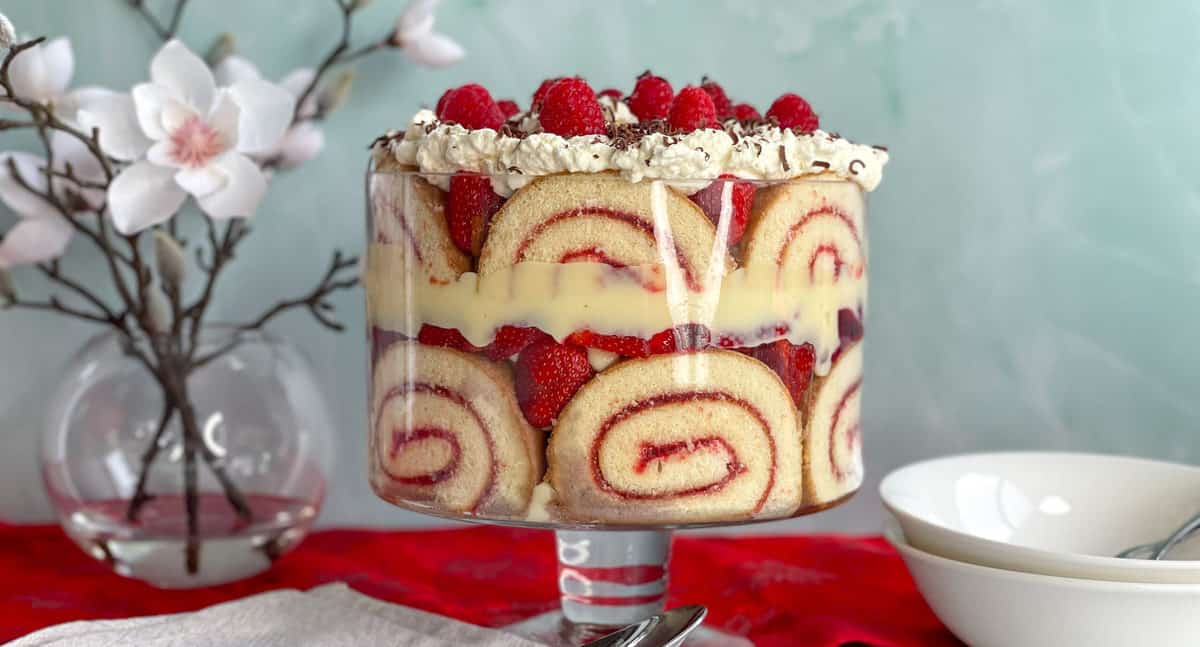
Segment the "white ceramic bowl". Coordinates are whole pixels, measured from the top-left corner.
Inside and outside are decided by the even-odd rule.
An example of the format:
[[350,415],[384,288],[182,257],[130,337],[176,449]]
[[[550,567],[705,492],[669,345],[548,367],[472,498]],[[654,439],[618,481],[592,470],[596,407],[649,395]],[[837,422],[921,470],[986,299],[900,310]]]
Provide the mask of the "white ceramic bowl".
[[1200,584],[1200,538],[1185,542],[1164,561],[1118,559],[1112,556],[1128,547],[1165,538],[1188,518],[1200,511],[1200,467],[1105,455],[1044,452],[1014,452],[954,456],[915,463],[889,474],[879,486],[884,504],[894,514],[913,547],[951,559],[1009,570],[1109,581]]
[[1002,570],[951,560],[919,550],[908,543],[898,523],[891,519],[886,530],[887,539],[899,550],[923,596],[940,620],[959,638],[973,647],[1130,647],[1158,645],[1194,645],[1200,642],[1200,585],[1127,583],[1074,579]]

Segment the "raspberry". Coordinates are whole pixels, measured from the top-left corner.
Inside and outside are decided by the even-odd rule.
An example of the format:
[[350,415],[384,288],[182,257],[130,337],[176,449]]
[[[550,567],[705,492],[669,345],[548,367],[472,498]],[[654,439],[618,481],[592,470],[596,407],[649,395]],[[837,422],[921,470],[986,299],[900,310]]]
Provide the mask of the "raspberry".
[[468,129],[477,129],[488,128],[497,129],[503,124],[505,117],[487,90],[478,84],[468,84],[447,92],[439,101],[438,117],[442,120],[457,123]]
[[573,78],[565,78],[552,85],[546,93],[539,114],[539,120],[544,131],[567,137],[606,133],[606,124],[602,109],[591,87],[583,79]]
[[443,114],[444,108],[449,98],[457,88],[450,88],[443,93],[438,100],[435,109],[435,113],[440,119],[442,114]]
[[620,100],[623,95],[621,91],[617,89],[613,88],[608,88],[603,90],[598,93],[598,97],[602,97],[607,96],[612,98],[616,100]]
[[602,350],[618,354],[623,357],[645,357],[651,354],[647,340],[634,336],[626,336],[602,334],[596,333],[590,330],[584,329],[573,333],[566,338],[565,342],[572,345]]
[[775,119],[781,128],[793,128],[804,133],[812,132],[820,126],[818,117],[806,100],[798,95],[791,93],[786,93],[775,100],[767,111],[767,117]]
[[451,178],[445,206],[445,215],[451,239],[457,247],[465,253],[476,256],[480,253],[484,237],[491,218],[504,202],[503,198],[493,192],[490,179],[486,176],[467,172],[458,172]]
[[731,219],[726,243],[730,246],[737,244],[743,236],[754,200],[756,188],[752,182],[727,180],[734,175],[724,174],[703,189],[690,196],[691,200],[700,207],[715,225],[719,225],[722,208],[722,200],[726,184],[732,184],[731,197]]
[[734,106],[733,108],[735,118],[742,121],[757,120],[762,118],[760,113],[750,104],[742,103]]
[[799,405],[812,377],[815,360],[815,352],[811,343],[800,346],[793,345],[785,339],[763,344],[744,352],[761,361],[777,373],[790,393],[794,404]]
[[560,344],[548,336],[529,345],[518,355],[514,368],[515,389],[518,403],[527,421],[536,428],[545,428],[551,426],[563,408],[581,386],[594,375],[586,350],[579,347]]
[[424,324],[418,332],[418,342],[425,345],[451,348],[466,352],[476,352],[481,349],[471,344],[457,329],[445,328]]
[[531,103],[531,112],[540,112],[546,95],[550,88],[556,83],[566,77],[557,77],[545,80],[538,87],[533,96]]
[[702,128],[712,128],[717,127],[715,106],[710,96],[703,89],[693,86],[688,86],[681,90],[671,106],[668,120],[671,127],[681,131],[691,131]]
[[633,91],[626,101],[630,109],[641,121],[666,118],[669,114],[674,96],[674,92],[669,82],[661,77],[655,76],[647,70],[638,78]]
[[520,108],[516,102],[512,100],[500,100],[496,104],[506,119],[520,112]]
[[485,356],[494,360],[506,360],[517,354],[530,344],[548,335],[537,328],[531,327],[521,327],[506,325],[501,327],[496,331],[494,341],[482,349]]
[[702,80],[701,88],[709,95],[713,102],[716,112],[716,118],[721,121],[734,117],[734,109],[732,103],[721,86],[707,77]]

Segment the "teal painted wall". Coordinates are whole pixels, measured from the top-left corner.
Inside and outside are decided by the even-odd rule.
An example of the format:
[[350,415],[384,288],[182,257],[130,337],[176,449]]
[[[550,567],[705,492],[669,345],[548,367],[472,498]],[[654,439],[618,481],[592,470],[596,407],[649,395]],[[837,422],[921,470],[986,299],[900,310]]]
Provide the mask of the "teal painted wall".
[[[649,66],[681,85],[709,73],[733,95],[763,105],[784,90],[801,92],[819,109],[825,126],[867,143],[889,144],[893,161],[871,204],[872,276],[865,434],[871,481],[866,494],[839,511],[764,528],[875,529],[880,516],[872,484],[887,470],[918,457],[988,448],[1045,448],[1108,451],[1200,462],[1200,407],[1195,398],[1200,353],[1192,323],[1200,317],[1200,130],[1193,127],[1200,108],[1199,5],[1190,1],[1040,3],[1035,0],[798,2],[634,0],[601,3],[482,0],[446,0],[438,24],[470,50],[466,63],[441,72],[414,68],[395,55],[360,64],[352,104],[328,123],[329,147],[321,158],[277,181],[218,303],[217,318],[232,318],[280,294],[310,288],[331,247],[357,248],[362,234],[361,176],[367,142],[452,86],[474,80],[524,101],[544,77],[581,72],[596,86],[629,88],[635,75]],[[89,331],[82,325],[25,313],[0,313],[0,517],[39,518],[47,513],[34,463],[38,417],[56,368]],[[422,520],[374,501],[364,480],[364,348],[359,335],[330,336],[300,314],[275,327],[304,345],[321,368],[339,423],[340,452],[325,523],[404,524]],[[143,79],[157,40],[120,0],[5,0],[0,7],[24,33],[69,34],[78,52],[77,80],[124,87]],[[234,31],[244,51],[272,78],[317,59],[333,39],[337,13],[324,0],[195,0],[182,34],[197,49],[221,31]],[[382,33],[404,3],[375,0],[362,16],[360,36]],[[361,293],[337,299],[353,330],[361,330]],[[95,263],[78,244],[71,262]],[[20,142],[0,134],[5,148]]]

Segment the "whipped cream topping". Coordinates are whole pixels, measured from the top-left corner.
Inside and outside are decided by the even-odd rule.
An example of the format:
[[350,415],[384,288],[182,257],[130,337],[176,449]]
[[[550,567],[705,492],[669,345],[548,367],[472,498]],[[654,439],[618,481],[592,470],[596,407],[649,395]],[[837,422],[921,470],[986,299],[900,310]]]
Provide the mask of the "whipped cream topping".
[[[602,135],[566,137],[541,131],[535,115],[521,115],[502,130],[465,128],[457,124],[440,122],[432,110],[417,111],[405,132],[391,131],[375,143],[374,154],[391,156],[400,164],[417,167],[430,182],[446,190],[450,173],[470,171],[489,175],[497,194],[507,197],[538,176],[560,173],[593,173],[616,170],[629,181],[662,180],[688,194],[697,191],[722,174],[753,180],[785,180],[808,175],[830,174],[854,182],[869,192],[878,186],[889,154],[882,148],[857,144],[821,130],[803,134],[766,123],[749,126],[732,120],[722,129],[702,129],[680,134],[649,132],[637,138]],[[600,101],[610,124],[616,127],[637,122],[625,103],[604,96]]]

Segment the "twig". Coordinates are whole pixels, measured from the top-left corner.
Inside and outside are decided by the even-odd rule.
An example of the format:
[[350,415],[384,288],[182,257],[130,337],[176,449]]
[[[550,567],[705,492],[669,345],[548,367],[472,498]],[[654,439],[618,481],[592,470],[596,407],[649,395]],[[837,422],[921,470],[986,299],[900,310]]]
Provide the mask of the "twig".
[[258,330],[275,317],[288,310],[299,307],[307,307],[316,319],[328,328],[339,331],[344,330],[344,325],[330,318],[321,308],[326,304],[325,298],[336,291],[352,288],[359,284],[357,277],[343,280],[335,280],[338,274],[347,269],[356,267],[358,262],[357,257],[344,258],[340,251],[336,251],[328,269],[319,285],[308,294],[299,298],[279,302],[252,322],[239,326],[238,331]]
[[144,504],[155,497],[147,492],[147,484],[150,470],[161,448],[162,440],[175,413],[175,407],[168,402],[164,402],[163,410],[160,416],[156,431],[149,445],[141,456],[138,480],[134,493],[129,502],[126,512],[126,519],[131,522],[137,522],[140,512]]
[[64,304],[56,297],[50,297],[49,301],[30,301],[18,298],[14,299],[10,298],[4,308],[22,308],[51,311],[95,323],[110,325],[113,321],[106,317],[93,314]]
[[134,0],[130,3],[143,17],[157,35],[164,41],[172,39],[178,32],[183,12],[189,0],[176,0],[176,4],[172,15],[169,24],[165,25],[149,11],[143,0]]
[[91,291],[74,280],[64,275],[60,270],[58,261],[54,260],[47,263],[38,264],[37,267],[48,279],[69,289],[94,305],[97,309],[101,311],[108,322],[123,330],[123,326],[119,315],[113,311],[96,295]]
[[354,10],[353,4],[340,0],[334,0],[341,14],[341,32],[339,40],[318,65],[312,79],[297,98],[293,120],[293,125],[307,118],[319,120],[325,115],[316,115],[304,118],[301,114],[302,107],[311,97],[328,71],[333,67],[354,61],[387,46],[387,38],[381,39],[355,50],[350,51],[350,43],[352,32],[352,17]]

